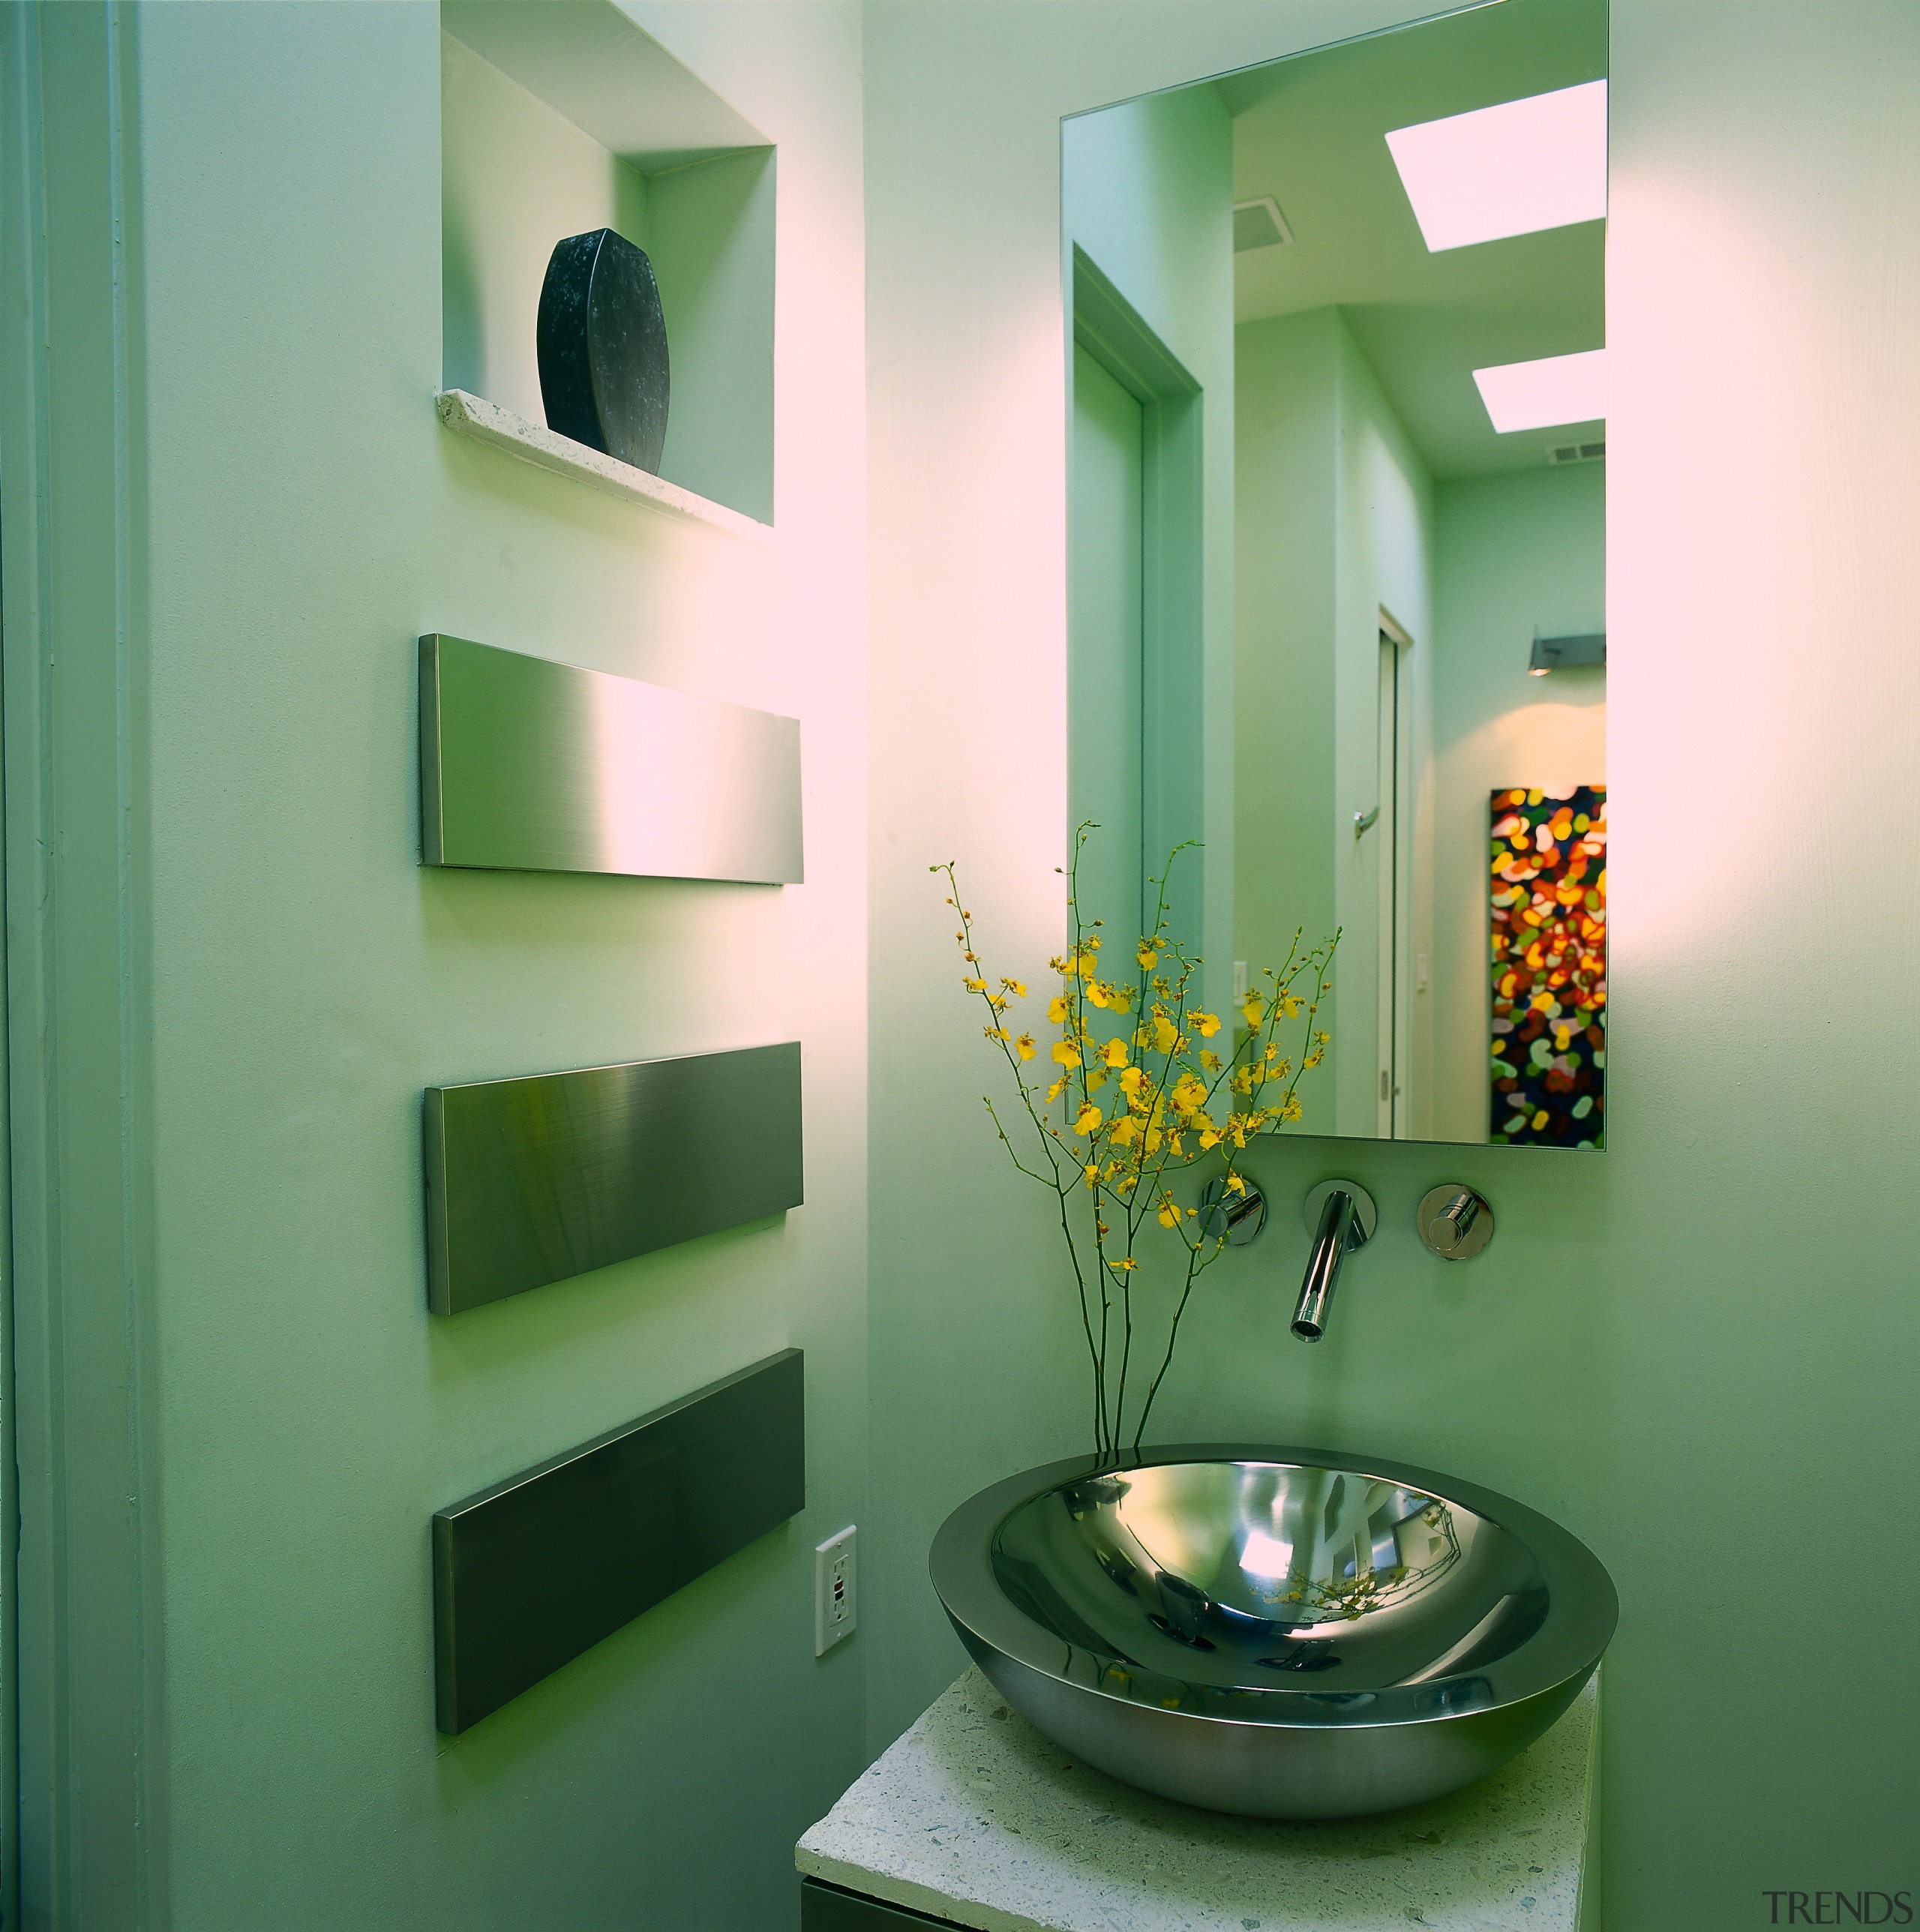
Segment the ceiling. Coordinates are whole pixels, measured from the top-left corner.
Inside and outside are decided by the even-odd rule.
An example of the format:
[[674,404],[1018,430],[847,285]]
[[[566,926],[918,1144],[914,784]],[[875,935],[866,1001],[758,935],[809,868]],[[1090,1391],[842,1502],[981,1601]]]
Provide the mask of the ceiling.
[[1472,377],[1472,369],[1604,346],[1604,220],[1430,254],[1383,138],[1388,130],[1603,77],[1607,70],[1606,0],[1494,0],[1461,14],[1254,68],[1214,82],[1234,118],[1235,200],[1270,194],[1282,210],[1294,240],[1236,256],[1236,320],[1246,321],[1336,305],[1436,479],[1544,466],[1549,446],[1603,436],[1598,422],[1501,435],[1493,430]]

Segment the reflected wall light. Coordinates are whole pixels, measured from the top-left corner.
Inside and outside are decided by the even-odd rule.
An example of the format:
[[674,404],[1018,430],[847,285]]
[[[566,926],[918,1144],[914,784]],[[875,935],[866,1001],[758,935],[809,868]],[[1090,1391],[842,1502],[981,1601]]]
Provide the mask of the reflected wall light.
[[1531,675],[1543,677],[1557,668],[1578,666],[1605,667],[1606,661],[1606,636],[1604,632],[1545,638],[1536,634],[1532,641],[1528,668]]
[[1599,350],[1474,370],[1474,378],[1496,431],[1507,433],[1604,418],[1606,411],[1606,352]]
[[1605,217],[1606,211],[1606,82],[1598,80],[1391,131],[1385,137],[1427,246],[1434,252]]

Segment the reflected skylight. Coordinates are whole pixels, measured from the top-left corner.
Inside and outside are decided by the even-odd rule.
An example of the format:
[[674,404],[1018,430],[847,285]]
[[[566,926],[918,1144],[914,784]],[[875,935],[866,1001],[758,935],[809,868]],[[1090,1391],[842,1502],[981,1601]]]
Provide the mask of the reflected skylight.
[[1599,350],[1474,370],[1474,377],[1496,431],[1506,433],[1604,419],[1606,411],[1606,351]]
[[1606,82],[1598,80],[1400,129],[1385,136],[1427,246],[1436,252],[1604,217],[1606,212]]

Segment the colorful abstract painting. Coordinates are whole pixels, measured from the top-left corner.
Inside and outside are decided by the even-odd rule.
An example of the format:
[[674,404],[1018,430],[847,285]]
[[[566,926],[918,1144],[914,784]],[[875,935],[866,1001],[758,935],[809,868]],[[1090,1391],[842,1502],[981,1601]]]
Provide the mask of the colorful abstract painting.
[[1494,791],[1491,805],[1491,1046],[1490,1139],[1494,1142],[1594,1149],[1604,1145],[1606,1047],[1606,835],[1604,786],[1581,786],[1561,796],[1519,788]]

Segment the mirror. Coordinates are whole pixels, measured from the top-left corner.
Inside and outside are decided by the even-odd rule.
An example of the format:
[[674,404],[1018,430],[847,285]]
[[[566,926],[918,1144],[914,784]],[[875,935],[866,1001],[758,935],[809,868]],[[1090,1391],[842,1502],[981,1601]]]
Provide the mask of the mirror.
[[1115,932],[1136,923],[1142,885],[1186,839],[1173,890],[1185,938],[1205,957],[1208,1000],[1226,1013],[1303,927],[1308,944],[1338,929],[1324,1064],[1300,1085],[1303,1134],[1598,1149],[1604,1144],[1606,1021],[1604,476],[1605,6],[1598,0],[1496,0],[1493,4],[1096,110],[1063,124],[1063,231],[1071,309],[1069,443],[1070,794],[1072,821],[1096,820],[1082,901]]

